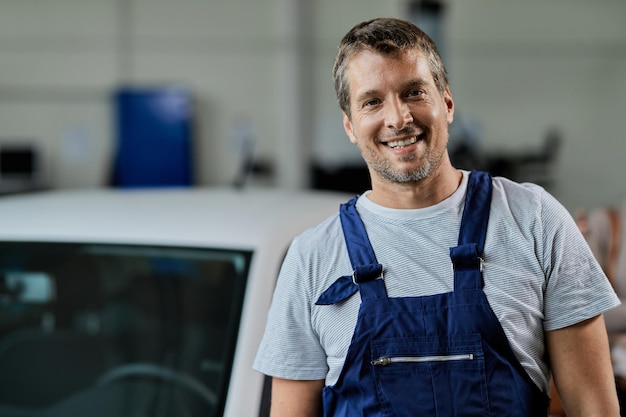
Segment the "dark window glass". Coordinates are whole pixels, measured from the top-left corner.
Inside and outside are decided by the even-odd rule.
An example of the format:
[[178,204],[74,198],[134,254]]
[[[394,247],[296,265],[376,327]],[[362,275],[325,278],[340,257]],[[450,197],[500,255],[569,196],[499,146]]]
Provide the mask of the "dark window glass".
[[27,243],[0,243],[0,416],[37,414],[45,411],[45,416],[220,416],[223,411],[230,375],[251,253],[225,250],[91,244]]

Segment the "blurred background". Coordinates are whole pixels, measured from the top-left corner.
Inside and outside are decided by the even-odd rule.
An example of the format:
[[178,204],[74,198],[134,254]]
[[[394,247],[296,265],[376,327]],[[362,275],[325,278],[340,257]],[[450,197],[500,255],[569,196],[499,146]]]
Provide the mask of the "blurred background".
[[379,16],[407,17],[425,29],[437,42],[448,69],[456,111],[449,148],[457,166],[484,169],[516,179],[542,183],[570,210],[620,202],[626,197],[624,158],[626,151],[626,2],[619,0],[515,0],[500,2],[485,0],[227,0],[0,0],[0,191],[3,195],[28,190],[151,185],[240,185],[335,189],[359,192],[367,187],[367,175],[359,154],[344,134],[331,79],[331,64],[340,38],[357,22]]

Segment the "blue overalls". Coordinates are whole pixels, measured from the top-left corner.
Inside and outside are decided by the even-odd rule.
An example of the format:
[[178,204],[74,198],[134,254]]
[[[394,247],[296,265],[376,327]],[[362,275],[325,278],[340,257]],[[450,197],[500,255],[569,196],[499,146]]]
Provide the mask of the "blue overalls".
[[323,305],[339,303],[358,291],[362,300],[355,329],[343,369],[335,385],[325,387],[323,393],[324,416],[333,417],[383,416],[390,417],[506,416],[531,417],[547,416],[549,399],[530,379],[512,351],[502,327],[490,307],[483,291],[482,258],[492,193],[491,176],[482,172],[471,172],[457,246],[449,249],[454,271],[454,291],[430,296],[395,298],[387,297],[383,276],[383,267],[377,261],[364,227],[355,207],[356,197],[341,207],[340,216],[351,263],[354,270],[352,277],[342,277],[323,293],[316,304]]

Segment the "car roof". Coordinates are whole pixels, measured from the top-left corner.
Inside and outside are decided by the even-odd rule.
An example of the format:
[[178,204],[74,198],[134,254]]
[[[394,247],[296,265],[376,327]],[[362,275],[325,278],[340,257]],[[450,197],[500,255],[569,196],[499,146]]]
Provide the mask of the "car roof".
[[177,246],[254,249],[270,238],[282,234],[289,238],[338,211],[339,204],[351,196],[342,193],[272,188],[252,188],[246,189],[199,187],[167,188],[117,189],[113,188],[60,190],[0,197],[0,240],[20,241],[71,242],[172,245]]

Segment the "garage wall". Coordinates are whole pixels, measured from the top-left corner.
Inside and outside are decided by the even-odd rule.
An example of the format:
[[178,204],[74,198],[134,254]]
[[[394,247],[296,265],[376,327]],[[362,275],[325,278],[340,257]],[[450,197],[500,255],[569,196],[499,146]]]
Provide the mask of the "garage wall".
[[35,142],[43,151],[45,175],[52,186],[81,186],[101,183],[104,175],[106,159],[110,151],[110,133],[108,99],[109,90],[119,79],[118,48],[118,14],[113,1],[66,1],[44,2],[28,1],[0,1],[0,139],[1,143],[19,141]]
[[[196,175],[199,185],[228,184],[235,179],[240,162],[240,146],[244,137],[253,137],[257,156],[273,165],[276,175],[263,183],[299,188],[307,183],[305,164],[311,157],[331,163],[360,160],[357,152],[343,134],[330,77],[330,67],[339,39],[355,22],[381,15],[406,16],[406,1],[342,0],[233,0],[226,2],[205,0],[59,0],[44,2],[36,0],[0,0],[0,142],[34,140],[44,152],[44,167],[50,186],[64,188],[106,185],[113,143],[110,95],[118,85],[176,84],[192,89],[196,101],[197,131]],[[495,2],[486,0],[449,0],[445,23],[446,57],[458,112],[479,125],[484,149],[514,151],[539,144],[549,126],[561,129],[565,142],[557,167],[554,194],[570,209],[620,200],[626,195],[621,158],[626,152],[623,136],[626,89],[626,30],[621,19],[626,15],[626,3],[618,0],[572,0]]]
[[614,203],[626,198],[625,168],[626,146],[626,31],[626,3],[618,0],[583,1],[579,0],[493,2],[487,0],[457,1],[452,2],[446,24],[448,36],[449,70],[457,108],[463,115],[481,122],[484,148],[490,151],[516,152],[539,146],[549,128],[557,128],[562,134],[564,143],[556,166],[553,192],[569,209]]
[[258,140],[258,152],[271,157],[278,128],[274,110],[277,98],[276,56],[287,43],[280,39],[276,30],[281,24],[274,16],[281,2],[273,0],[216,2],[201,0],[164,1],[160,0],[57,0],[51,2],[17,0],[0,2],[0,138],[31,138],[39,142],[43,151],[50,185],[54,187],[86,187],[106,184],[113,146],[111,94],[119,86],[177,85],[193,91],[196,111],[196,176],[199,184],[218,184],[233,181],[239,165],[238,125],[252,125]]

